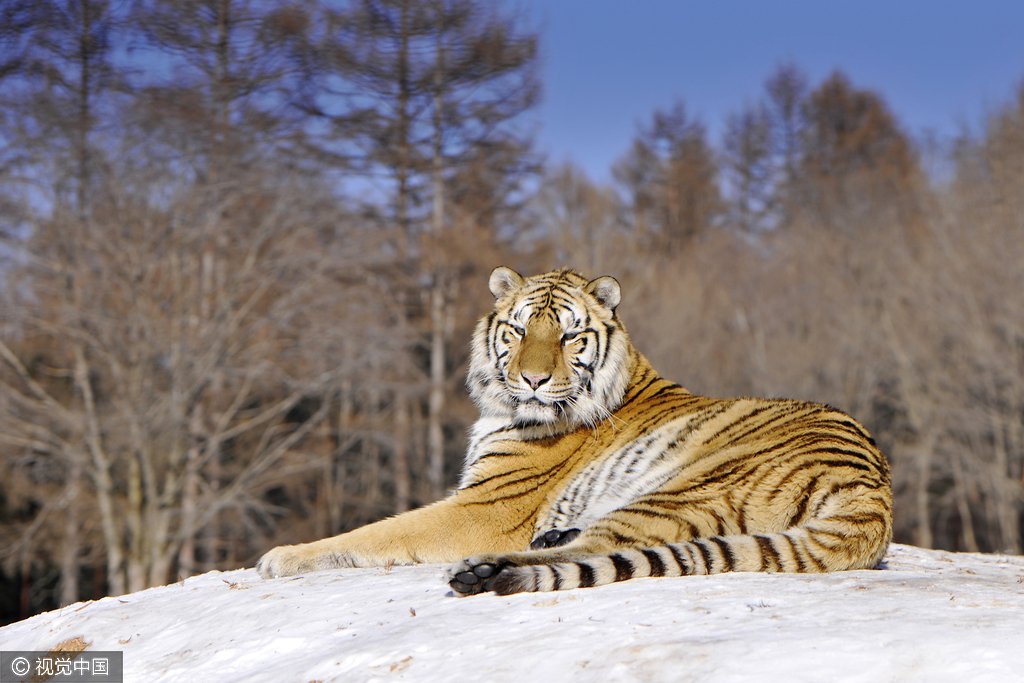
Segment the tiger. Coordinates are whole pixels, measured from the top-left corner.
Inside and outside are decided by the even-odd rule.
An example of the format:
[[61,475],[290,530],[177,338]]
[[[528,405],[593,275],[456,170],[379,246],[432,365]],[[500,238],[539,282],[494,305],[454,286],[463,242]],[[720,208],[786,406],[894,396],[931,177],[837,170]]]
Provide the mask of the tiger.
[[321,541],[272,549],[258,561],[258,574],[267,579],[315,570],[427,563],[449,564],[444,577],[455,596],[561,590],[599,586],[640,577],[667,577],[735,572],[823,572],[877,568],[892,537],[892,495],[888,463],[868,431],[852,417],[827,405],[786,399],[705,397],[661,377],[633,344],[617,312],[621,296],[620,283],[610,275],[591,280],[567,268],[528,278],[507,267],[497,267],[488,280],[496,307],[475,326],[466,383],[480,416],[471,428],[458,487],[441,501]]

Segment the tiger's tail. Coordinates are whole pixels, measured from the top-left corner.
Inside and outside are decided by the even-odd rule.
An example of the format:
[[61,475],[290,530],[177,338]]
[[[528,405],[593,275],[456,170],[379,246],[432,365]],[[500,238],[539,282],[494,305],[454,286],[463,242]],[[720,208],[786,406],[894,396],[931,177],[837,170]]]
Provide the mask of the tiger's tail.
[[806,527],[796,527],[784,532],[711,537],[639,549],[625,548],[605,554],[581,554],[553,551],[520,554],[516,563],[492,568],[493,575],[484,579],[482,588],[503,595],[520,592],[549,591],[598,586],[640,577],[667,577],[735,572],[764,572],[810,573],[873,568],[878,566],[888,546],[888,532],[883,539],[867,536],[851,537]]

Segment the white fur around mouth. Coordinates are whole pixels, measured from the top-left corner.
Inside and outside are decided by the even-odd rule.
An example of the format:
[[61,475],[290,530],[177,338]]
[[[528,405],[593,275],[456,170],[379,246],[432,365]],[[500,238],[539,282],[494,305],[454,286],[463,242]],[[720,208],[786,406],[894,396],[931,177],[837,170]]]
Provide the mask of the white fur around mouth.
[[516,420],[520,422],[540,422],[544,423],[557,421],[557,411],[554,406],[544,404],[538,401],[529,401],[531,402],[518,404],[515,411]]

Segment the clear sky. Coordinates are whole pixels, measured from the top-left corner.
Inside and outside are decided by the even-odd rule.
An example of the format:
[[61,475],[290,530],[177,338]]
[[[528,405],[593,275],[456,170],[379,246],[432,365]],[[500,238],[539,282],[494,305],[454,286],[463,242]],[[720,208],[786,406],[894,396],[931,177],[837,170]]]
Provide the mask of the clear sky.
[[880,92],[907,132],[918,136],[926,131],[952,138],[965,126],[977,131],[987,112],[1012,100],[1024,76],[1024,0],[789,0],[522,0],[542,39],[544,101],[538,111],[540,147],[553,163],[571,159],[582,165],[595,180],[608,180],[610,165],[626,151],[640,122],[647,122],[656,108],[667,108],[679,98],[707,127],[717,146],[726,115],[763,96],[763,83],[779,64],[792,61],[806,72],[813,88],[838,67],[847,74],[855,86]]

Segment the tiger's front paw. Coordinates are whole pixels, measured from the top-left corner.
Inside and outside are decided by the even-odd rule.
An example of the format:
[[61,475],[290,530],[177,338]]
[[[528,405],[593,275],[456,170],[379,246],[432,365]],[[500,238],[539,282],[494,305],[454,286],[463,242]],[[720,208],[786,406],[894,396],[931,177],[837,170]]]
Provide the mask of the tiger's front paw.
[[256,567],[260,577],[266,579],[292,576],[302,572],[310,563],[311,558],[306,557],[299,546],[280,546],[274,548],[263,555],[258,562]]
[[328,552],[316,547],[316,544],[278,546],[266,553],[258,562],[256,567],[260,576],[265,579],[292,576],[305,572],[343,567],[352,567],[357,566],[353,559],[346,553]]
[[571,529],[552,529],[536,537],[529,546],[531,550],[537,550],[560,547],[569,543],[576,539],[582,533],[580,528],[573,528]]

